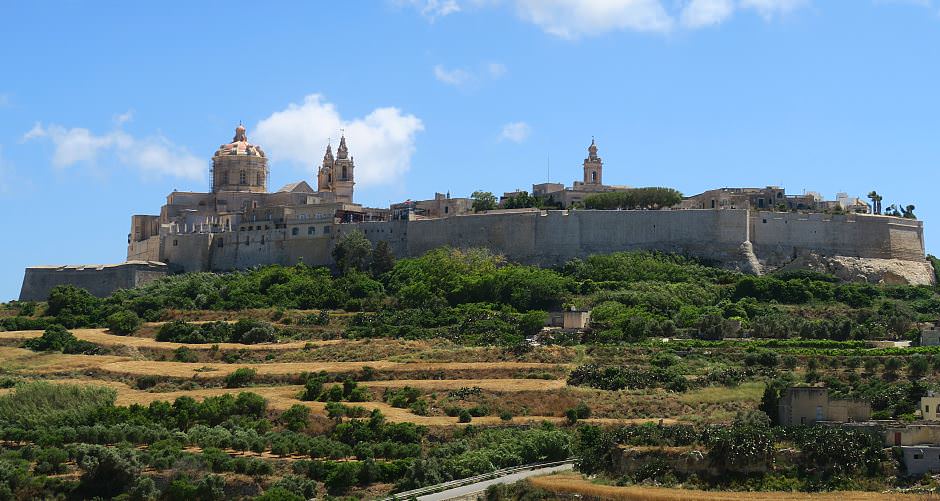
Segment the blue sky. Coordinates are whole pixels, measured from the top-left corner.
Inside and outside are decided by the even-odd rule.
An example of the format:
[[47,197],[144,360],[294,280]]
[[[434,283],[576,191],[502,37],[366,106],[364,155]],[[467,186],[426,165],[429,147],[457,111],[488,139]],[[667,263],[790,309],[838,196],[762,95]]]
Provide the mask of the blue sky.
[[312,182],[326,142],[345,129],[351,153],[357,159],[357,200],[373,207],[448,191],[459,197],[481,188],[499,193],[545,180],[576,180],[591,137],[596,136],[609,184],[672,186],[689,195],[714,187],[782,185],[792,194],[812,189],[832,198],[839,190],[862,196],[876,188],[888,203],[916,204],[918,217],[927,221],[927,252],[940,253],[931,221],[940,221],[935,194],[940,153],[940,0],[393,0],[366,2],[10,2],[5,5],[0,43],[0,208],[8,218],[0,251],[0,301],[17,297],[26,265],[120,262],[124,257],[131,213],[156,213],[172,189],[206,191],[210,158],[241,120],[271,159],[272,189],[301,178]]

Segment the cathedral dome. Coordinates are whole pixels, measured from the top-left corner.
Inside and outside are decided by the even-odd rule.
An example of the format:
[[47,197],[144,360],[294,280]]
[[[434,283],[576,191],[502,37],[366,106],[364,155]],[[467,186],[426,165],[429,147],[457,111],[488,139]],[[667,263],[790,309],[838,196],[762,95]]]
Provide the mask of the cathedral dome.
[[235,130],[235,135],[230,143],[221,145],[214,156],[224,156],[237,155],[250,156],[264,158],[265,154],[261,147],[257,145],[250,144],[247,139],[246,128],[240,124]]

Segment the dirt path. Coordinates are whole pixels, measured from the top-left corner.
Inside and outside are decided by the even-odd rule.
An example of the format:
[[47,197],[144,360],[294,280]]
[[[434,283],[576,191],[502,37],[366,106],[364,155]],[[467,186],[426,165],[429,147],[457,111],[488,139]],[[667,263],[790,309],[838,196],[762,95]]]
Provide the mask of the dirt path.
[[663,488],[639,486],[627,486],[621,487],[595,484],[583,478],[579,473],[565,473],[541,477],[532,478],[528,480],[533,486],[553,492],[573,494],[578,496],[612,500],[635,501],[748,501],[758,499],[772,501],[808,501],[812,500],[843,501],[911,501],[928,498],[924,496],[890,493],[853,491],[820,493],[778,492],[751,492],[707,491]]

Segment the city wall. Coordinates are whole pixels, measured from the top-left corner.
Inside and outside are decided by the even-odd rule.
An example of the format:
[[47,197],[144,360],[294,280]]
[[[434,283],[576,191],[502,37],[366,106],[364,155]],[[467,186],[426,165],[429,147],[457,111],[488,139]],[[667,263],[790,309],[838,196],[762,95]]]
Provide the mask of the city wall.
[[[128,260],[164,261],[172,271],[226,271],[270,264],[292,265],[301,261],[311,265],[332,265],[332,249],[343,234],[358,228],[371,242],[387,241],[397,257],[413,257],[443,245],[461,248],[486,247],[514,261],[530,264],[556,265],[578,257],[629,250],[652,250],[682,254],[718,263],[727,268],[758,274],[781,268],[806,268],[833,273],[845,279],[895,283],[933,283],[933,272],[925,258],[922,221],[883,216],[856,214],[841,215],[767,212],[752,212],[745,209],[641,211],[545,211],[522,209],[437,219],[336,224],[305,220],[273,229],[214,233],[166,233],[128,245]],[[118,288],[131,287],[140,283],[136,269],[106,268],[95,271],[48,267],[28,268],[24,282],[22,298],[43,299],[53,285],[70,282],[102,295]]]
[[96,297],[105,297],[119,289],[130,289],[163,277],[167,275],[167,267],[164,263],[148,262],[129,262],[115,265],[58,266],[39,266],[27,268],[25,274],[19,300],[24,301],[45,301],[54,286],[70,284],[87,290]]

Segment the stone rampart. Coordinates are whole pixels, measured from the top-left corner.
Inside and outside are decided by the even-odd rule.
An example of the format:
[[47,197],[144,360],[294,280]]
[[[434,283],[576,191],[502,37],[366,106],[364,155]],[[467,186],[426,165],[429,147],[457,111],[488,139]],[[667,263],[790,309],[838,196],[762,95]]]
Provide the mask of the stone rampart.
[[653,250],[684,254],[745,272],[760,273],[786,267],[800,267],[832,272],[844,278],[897,283],[929,283],[933,279],[924,255],[923,222],[884,216],[754,212],[743,209],[717,210],[612,211],[541,211],[532,209],[457,216],[443,219],[327,224],[320,222],[299,222],[265,230],[169,234],[138,243],[135,249],[148,249],[147,256],[158,248],[161,259],[178,271],[224,271],[268,264],[290,265],[302,261],[311,265],[332,265],[332,249],[343,234],[358,228],[371,242],[387,241],[396,257],[413,257],[444,245],[462,248],[487,247],[514,261],[530,264],[553,265],[588,255],[634,250]]
[[70,284],[87,290],[96,297],[105,297],[119,289],[130,289],[166,276],[167,268],[166,264],[155,262],[127,262],[122,264],[100,265],[41,266],[27,267],[19,299],[23,301],[45,301],[54,286]]

